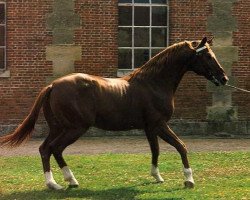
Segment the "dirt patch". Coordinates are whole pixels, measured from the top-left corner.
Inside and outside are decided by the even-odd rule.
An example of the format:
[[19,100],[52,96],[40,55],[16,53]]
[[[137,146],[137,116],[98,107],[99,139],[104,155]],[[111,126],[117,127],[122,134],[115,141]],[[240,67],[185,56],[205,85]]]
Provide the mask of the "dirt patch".
[[[82,138],[70,146],[65,150],[64,154],[92,154],[115,153],[150,153],[149,146],[145,137],[141,136],[129,137],[86,137]],[[195,139],[182,137],[183,142],[184,141],[190,152],[225,151],[250,151],[250,139]],[[42,139],[34,139],[36,140],[31,140],[25,144],[17,148],[9,149],[11,148],[0,148],[0,156],[8,156],[39,155],[38,149],[40,145],[43,141]],[[159,139],[160,147],[160,152],[171,152],[176,151],[173,147],[163,141]]]

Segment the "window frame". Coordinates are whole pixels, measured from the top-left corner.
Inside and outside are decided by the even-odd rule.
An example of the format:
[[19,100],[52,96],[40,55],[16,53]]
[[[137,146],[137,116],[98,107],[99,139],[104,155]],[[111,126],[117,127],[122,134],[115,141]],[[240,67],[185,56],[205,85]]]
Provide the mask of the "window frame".
[[6,45],[7,41],[6,43],[7,34],[6,36],[7,32],[7,9],[6,2],[4,2],[0,1],[0,4],[3,5],[4,5],[4,19],[5,17],[4,23],[0,23],[0,26],[4,26],[4,46],[0,46],[1,49],[4,49],[4,67],[2,68],[0,68],[0,73],[2,73],[6,71],[7,65],[7,43]]
[[[148,49],[149,51],[149,59],[152,58],[152,50],[157,49],[162,49],[166,48],[169,44],[169,0],[166,1],[166,3],[154,3],[153,4],[151,0],[149,0],[149,3],[134,3],[134,0],[132,0],[131,3],[118,3],[118,8],[121,7],[126,7],[124,6],[132,7],[132,24],[128,26],[118,25],[118,29],[121,28],[131,28],[132,30],[132,41],[131,47],[124,47],[118,46],[118,51],[121,49],[131,49],[132,53],[131,61],[132,65],[129,69],[125,69],[121,68],[120,69],[118,65],[118,73],[119,75],[119,71],[125,71],[125,73],[131,71],[135,70],[135,69],[140,66],[135,66],[135,50],[138,49]],[[154,7],[166,7],[167,16],[166,14],[167,19],[166,22],[166,26],[153,26],[152,23],[152,8]],[[145,7],[149,7],[149,25],[147,26],[138,26],[134,25],[135,19],[135,7],[140,7],[138,6]],[[148,28],[149,30],[149,45],[146,47],[135,47],[135,28]],[[166,47],[153,47],[152,44],[152,29],[154,28],[162,28],[166,29],[166,37],[165,39],[166,43]]]

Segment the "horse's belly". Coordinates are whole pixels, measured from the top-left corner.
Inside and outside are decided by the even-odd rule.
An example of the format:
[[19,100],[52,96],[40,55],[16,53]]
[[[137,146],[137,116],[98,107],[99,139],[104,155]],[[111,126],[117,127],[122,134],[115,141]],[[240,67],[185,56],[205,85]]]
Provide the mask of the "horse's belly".
[[144,125],[143,124],[142,118],[138,117],[137,118],[133,116],[128,117],[120,115],[115,114],[112,116],[107,116],[109,115],[101,116],[97,116],[95,122],[95,127],[105,130],[118,131],[136,129],[143,129]]

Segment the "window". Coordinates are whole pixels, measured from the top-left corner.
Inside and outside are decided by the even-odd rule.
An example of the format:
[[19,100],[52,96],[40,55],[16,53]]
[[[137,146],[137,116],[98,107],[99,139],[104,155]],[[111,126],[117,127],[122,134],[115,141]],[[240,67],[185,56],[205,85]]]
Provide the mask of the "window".
[[6,4],[4,2],[0,2],[0,71],[5,69],[6,67]]
[[167,0],[119,0],[118,9],[119,7],[119,14],[118,41],[119,50],[118,64],[118,68],[124,70],[132,70],[142,65],[168,45],[168,5]]

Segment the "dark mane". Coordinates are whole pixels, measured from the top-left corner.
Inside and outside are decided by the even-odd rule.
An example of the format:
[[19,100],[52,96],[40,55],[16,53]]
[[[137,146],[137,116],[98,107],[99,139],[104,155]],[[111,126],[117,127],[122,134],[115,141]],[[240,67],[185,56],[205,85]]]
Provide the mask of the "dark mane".
[[[129,75],[131,79],[137,78],[141,79],[142,78],[153,77],[158,75],[162,72],[163,68],[165,68],[172,67],[174,63],[175,63],[177,59],[181,59],[185,60],[186,59],[188,55],[184,53],[186,53],[187,52],[185,47],[189,47],[190,49],[191,45],[190,42],[184,41],[185,42],[180,42],[176,44],[170,46],[156,55],[147,62],[142,66]],[[178,61],[181,62],[181,60]]]

